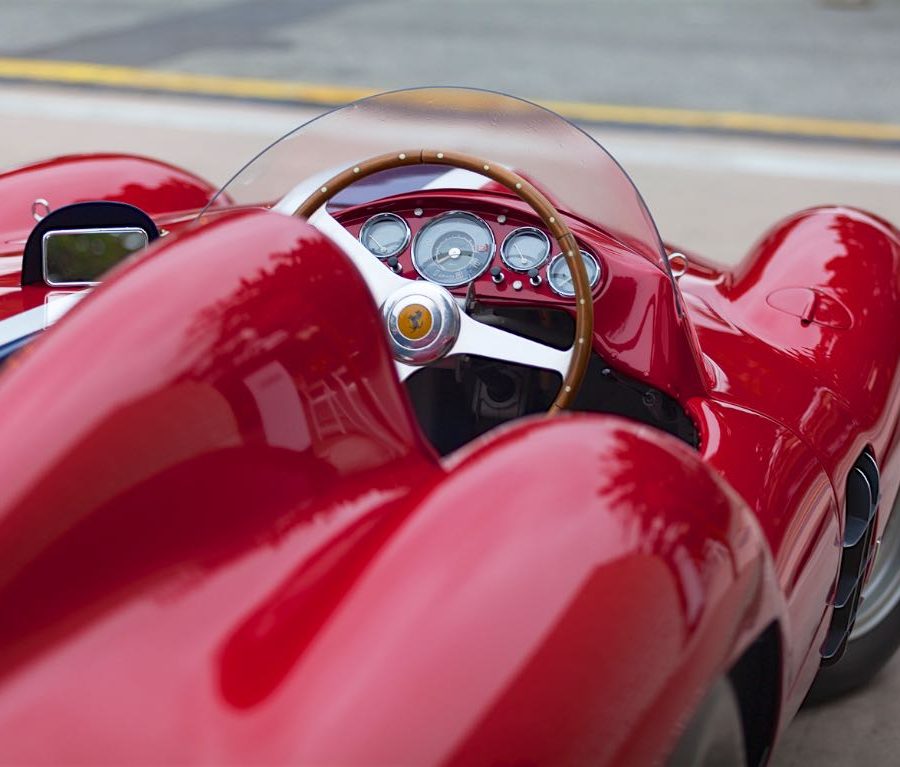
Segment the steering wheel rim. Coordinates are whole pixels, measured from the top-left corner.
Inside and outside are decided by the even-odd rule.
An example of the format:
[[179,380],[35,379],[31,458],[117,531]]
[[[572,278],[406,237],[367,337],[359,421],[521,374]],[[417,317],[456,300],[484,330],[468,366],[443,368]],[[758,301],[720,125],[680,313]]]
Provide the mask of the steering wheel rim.
[[[575,336],[567,369],[563,374],[562,386],[548,411],[551,415],[571,406],[584,380],[591,354],[593,327],[593,302],[590,284],[577,241],[562,217],[545,195],[524,178],[509,169],[478,157],[458,152],[418,149],[379,155],[358,163],[335,175],[323,183],[294,209],[292,215],[309,219],[339,193],[357,181],[379,172],[409,165],[422,164],[442,165],[467,170],[489,178],[505,187],[529,206],[552,234],[566,260],[573,278],[575,309]],[[418,281],[404,280],[410,284]]]

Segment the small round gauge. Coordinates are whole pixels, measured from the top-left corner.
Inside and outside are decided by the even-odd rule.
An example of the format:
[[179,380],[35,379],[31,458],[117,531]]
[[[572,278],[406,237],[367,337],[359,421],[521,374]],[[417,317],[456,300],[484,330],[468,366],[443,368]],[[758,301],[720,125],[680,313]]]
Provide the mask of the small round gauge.
[[486,223],[477,216],[466,212],[455,211],[443,214],[433,219],[416,234],[412,249],[413,264],[420,275],[430,281],[446,287],[452,287],[466,284],[481,275],[488,267],[493,257],[496,246],[492,231]]
[[[573,279],[568,266],[562,253],[555,256],[547,267],[547,275],[548,283],[552,290],[562,297],[574,297],[575,291]],[[585,250],[579,250],[586,269],[590,285],[592,289],[598,283],[600,275],[600,268],[594,256]]]
[[360,231],[359,240],[372,254],[381,259],[389,258],[402,252],[409,242],[410,238],[410,229],[403,219],[393,213],[382,213],[371,217],[363,225]]
[[510,268],[517,271],[526,272],[543,264],[550,254],[550,241],[546,234],[539,229],[531,227],[520,227],[512,232],[505,238],[501,247],[501,257],[504,263]]

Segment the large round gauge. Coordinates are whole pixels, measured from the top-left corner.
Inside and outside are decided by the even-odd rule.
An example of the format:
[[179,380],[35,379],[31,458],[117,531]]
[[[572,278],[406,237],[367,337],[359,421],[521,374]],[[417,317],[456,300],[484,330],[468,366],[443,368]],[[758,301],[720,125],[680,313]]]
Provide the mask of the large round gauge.
[[[575,293],[574,282],[567,263],[561,253],[556,255],[547,267],[548,284],[554,292],[563,297],[574,297]],[[585,250],[580,250],[581,256],[585,266],[591,287],[596,286],[600,276],[600,268],[595,258]]]
[[491,229],[482,219],[470,213],[456,211],[446,213],[433,219],[418,232],[413,243],[412,254],[413,263],[418,273],[428,280],[447,287],[463,285],[480,276],[488,267],[494,255],[495,243]]
[[501,257],[504,263],[513,270],[525,272],[543,265],[550,253],[550,241],[546,234],[539,229],[531,227],[520,227],[512,232],[505,238],[501,247]]
[[410,229],[403,219],[393,213],[382,213],[371,217],[363,225],[360,231],[359,240],[372,254],[381,259],[385,259],[397,255],[404,250],[410,240]]

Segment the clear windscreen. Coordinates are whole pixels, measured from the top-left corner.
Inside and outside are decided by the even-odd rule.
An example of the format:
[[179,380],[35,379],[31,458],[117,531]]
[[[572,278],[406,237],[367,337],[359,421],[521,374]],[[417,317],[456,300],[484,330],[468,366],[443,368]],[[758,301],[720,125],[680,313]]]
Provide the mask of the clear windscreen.
[[[626,172],[593,137],[550,110],[511,96],[483,90],[441,87],[396,91],[369,97],[318,116],[279,139],[239,171],[216,196],[237,205],[274,205],[310,178],[326,178],[373,156],[409,148],[458,151],[474,155],[516,171],[541,189],[561,209],[607,232],[666,273],[670,272],[658,231],[644,201]],[[419,166],[405,174],[387,170],[388,178],[369,178],[344,193],[343,204],[367,202],[377,196],[420,189],[473,188],[469,174]]]

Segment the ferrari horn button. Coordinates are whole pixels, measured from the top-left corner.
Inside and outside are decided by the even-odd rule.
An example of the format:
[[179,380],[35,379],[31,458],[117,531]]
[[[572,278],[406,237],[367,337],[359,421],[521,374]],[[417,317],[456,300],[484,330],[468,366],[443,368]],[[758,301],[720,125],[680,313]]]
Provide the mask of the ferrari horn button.
[[421,339],[428,334],[433,325],[433,314],[426,306],[416,303],[406,305],[397,315],[397,329],[405,338],[412,341]]
[[388,298],[382,309],[393,353],[396,359],[407,364],[422,365],[440,358],[451,348],[457,337],[460,323],[458,306],[450,293],[440,286],[420,281],[403,287]]

